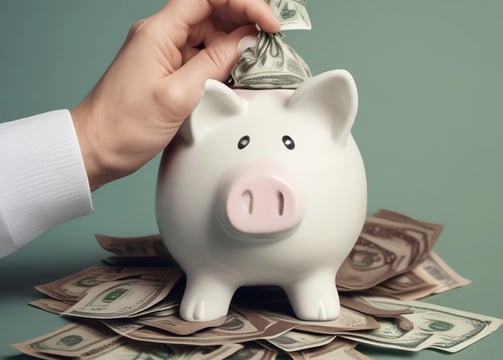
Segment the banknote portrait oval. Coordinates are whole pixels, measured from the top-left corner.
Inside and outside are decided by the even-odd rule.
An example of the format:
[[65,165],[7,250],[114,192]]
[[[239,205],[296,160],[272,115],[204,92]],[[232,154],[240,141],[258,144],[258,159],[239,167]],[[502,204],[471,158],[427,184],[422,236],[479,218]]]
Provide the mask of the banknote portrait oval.
[[156,359],[163,360],[174,359],[178,356],[177,355],[173,349],[166,344],[165,345],[162,350],[160,349],[144,350],[140,350],[136,355],[135,359],[142,360],[158,360]]
[[79,335],[68,335],[58,340],[57,345],[58,345],[66,347],[72,347],[82,342],[83,341],[83,337]]
[[381,253],[377,250],[374,251],[359,249],[355,245],[355,247],[350,254],[349,260],[354,268],[368,270],[380,267],[385,264],[384,258]]
[[228,359],[231,360],[245,360],[252,359],[257,353],[257,349],[251,348],[244,348],[231,355]]
[[289,344],[294,344],[298,341],[290,337],[286,334],[283,335],[279,335],[281,336],[275,338],[274,340],[279,343],[288,345]]
[[100,280],[95,276],[88,276],[90,277],[85,277],[80,279],[73,284],[76,286],[81,287],[85,287],[87,288],[95,286],[107,281],[101,280]]
[[242,320],[234,316],[231,316],[230,318],[226,320],[224,324],[220,327],[220,329],[230,331],[235,331],[240,329],[244,327],[244,324]]
[[102,300],[102,302],[106,303],[110,303],[116,300],[121,297],[124,293],[128,292],[128,289],[122,288],[118,288],[116,289],[115,289],[106,295]]
[[432,321],[428,324],[429,329],[433,331],[443,332],[444,331],[448,331],[452,329],[455,325],[452,323],[444,321],[436,320]]

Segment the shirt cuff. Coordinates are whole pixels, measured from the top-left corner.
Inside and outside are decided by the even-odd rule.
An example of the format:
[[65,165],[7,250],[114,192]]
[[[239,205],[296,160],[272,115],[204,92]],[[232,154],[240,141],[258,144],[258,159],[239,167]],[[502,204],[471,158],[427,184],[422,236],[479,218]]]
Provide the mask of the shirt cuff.
[[71,219],[90,213],[93,209],[90,188],[77,136],[69,110],[58,110],[18,120],[0,124],[0,256],[4,256],[29,242],[51,228]]

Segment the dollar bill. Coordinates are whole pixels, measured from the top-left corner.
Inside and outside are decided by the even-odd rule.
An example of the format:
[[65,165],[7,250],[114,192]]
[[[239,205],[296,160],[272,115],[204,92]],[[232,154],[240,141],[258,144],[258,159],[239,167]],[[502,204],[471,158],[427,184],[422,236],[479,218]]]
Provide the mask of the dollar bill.
[[421,277],[415,274],[416,270],[414,268],[413,270],[404,274],[398,275],[379,284],[368,290],[368,293],[377,296],[386,296],[406,300],[415,300],[431,295],[435,287],[435,284],[430,284]]
[[352,309],[361,313],[371,315],[375,317],[393,317],[399,315],[407,314],[413,312],[413,310],[405,306],[400,308],[394,309],[385,309],[378,307],[372,306],[369,302],[365,301],[363,297],[358,295],[350,295],[346,294],[340,297],[340,301],[341,305],[349,309]]
[[283,351],[288,352],[298,351],[322,346],[327,344],[331,342],[335,339],[335,335],[318,334],[299,331],[297,330],[291,330],[276,337],[267,339],[266,341]]
[[[372,306],[367,302],[363,300],[360,296],[341,296],[341,305],[346,307],[374,317],[375,318],[382,318],[393,319],[398,325],[401,330],[408,331],[413,328],[413,323],[402,315],[404,314],[411,313],[414,311],[408,308],[392,309],[383,309]],[[380,327],[378,325],[376,328]]]
[[50,333],[37,338],[13,345],[12,346],[22,352],[30,354],[40,354],[62,356],[76,358],[84,358],[96,353],[102,349],[112,349],[122,345],[123,339],[105,327],[98,324],[89,325],[73,323],[62,328]]
[[177,359],[212,360],[225,359],[244,347],[239,344],[230,344],[198,347],[190,346],[132,341],[117,335],[105,327],[101,327],[97,324],[90,326],[82,324],[73,323],[46,335],[20,343],[11,346],[26,354],[37,358],[48,359],[74,358],[85,359],[147,359],[154,360]]
[[172,259],[172,258],[163,243],[160,235],[158,234],[136,237],[118,237],[102,234],[95,234],[96,239],[102,248],[116,255],[124,257],[124,256],[131,257],[160,257]]
[[432,294],[438,294],[460,287],[465,286],[471,283],[471,280],[465,278],[452,269],[439,255],[432,251],[425,260],[424,262],[414,269],[414,274],[424,280],[422,281],[435,285],[431,293]]
[[291,352],[289,354],[293,360],[331,360],[335,359],[340,360],[371,360],[369,357],[361,353],[355,349],[357,343],[338,338],[324,346],[296,352]]
[[232,86],[236,88],[265,89],[294,89],[298,87],[301,82],[311,77],[311,72],[309,68],[302,58],[295,51],[295,50],[284,41],[284,37],[282,33],[277,33],[273,34],[264,32],[259,32],[256,44],[243,52],[242,56],[234,67],[231,72],[232,80]]
[[161,313],[153,314],[149,316],[145,316],[135,319],[134,323],[152,327],[175,334],[183,336],[190,335],[207,328],[222,326],[228,319],[228,317],[222,317],[214,320],[201,322],[185,321],[179,317],[177,312],[168,315]]
[[328,321],[307,321],[301,320],[285,312],[273,311],[254,309],[253,311],[265,318],[292,324],[297,330],[301,330],[319,334],[334,335],[338,334],[342,332],[368,330],[379,328],[379,323],[371,316],[343,307],[341,307],[341,312],[337,319]]
[[147,316],[169,316],[175,314],[177,314],[179,310],[179,306],[181,295],[180,293],[176,293],[172,290],[168,295],[168,296],[156,304],[142,311],[135,314],[135,317]]
[[374,287],[369,291],[372,295],[381,296],[387,296],[404,300],[417,300],[431,295],[445,292],[459,287],[468,285],[471,281],[461,276],[450,267],[434,252],[430,252],[425,260],[415,268],[409,272],[402,274],[385,281]]
[[162,301],[168,294],[178,280],[178,277],[174,277],[169,281],[158,281],[139,279],[127,279],[105,283],[91,288],[83,298],[69,309],[63,313],[63,315],[88,318],[105,319],[121,318],[134,316]]
[[316,358],[311,357],[311,359],[326,360],[332,359],[343,360],[371,360],[370,357],[358,351],[357,349],[348,347],[347,346],[335,350],[330,353],[324,353],[320,356],[314,357]]
[[179,345],[147,343],[134,341],[127,341],[119,347],[114,348],[110,351],[103,351],[96,356],[91,357],[93,360],[128,359],[151,360],[183,359],[186,360],[217,360],[228,359],[229,356],[243,348],[243,345],[237,344],[228,344],[209,347],[210,346],[199,347]]
[[431,348],[453,353],[461,350],[497,330],[503,321],[493,317],[457,310],[422,302],[393,300],[388,298],[370,297],[364,297],[365,301],[373,306],[388,309],[397,309],[409,306],[415,312],[402,315],[414,323],[413,329],[409,331],[401,330],[394,322],[383,320],[379,321],[381,325],[379,329],[343,335],[347,339],[379,347],[398,349],[408,351],[419,351],[427,348]]
[[225,359],[228,360],[280,360],[280,357],[278,357],[278,352],[273,350],[267,349],[261,346],[256,343],[248,343],[246,347],[244,347]]
[[431,238],[430,242],[432,245],[436,243],[442,232],[444,227],[442,224],[423,221],[413,218],[397,212],[392,211],[388,209],[381,209],[376,212],[372,214],[372,217],[380,218],[400,223],[415,225],[421,228],[426,228],[431,230]]
[[385,218],[381,216],[371,216],[367,218],[361,233],[350,254],[341,266],[337,275],[336,282],[341,291],[367,290],[388,279],[412,270],[422,262],[427,257],[438,237],[438,229],[433,229],[416,221],[402,221]]
[[[120,334],[134,340],[150,342],[188,345],[207,346],[230,343],[242,343],[259,339],[263,339],[275,337],[294,328],[295,325],[264,317],[256,313],[241,308],[239,312],[235,311],[231,311],[225,322],[220,326],[203,330],[187,336],[178,336],[175,334],[150,327],[140,327],[135,330]],[[113,331],[117,330],[113,326],[115,323],[107,323]]]
[[306,7],[307,0],[264,0],[268,3],[276,17],[280,22],[281,25],[280,30],[292,30],[299,29],[310,30],[312,26]]
[[80,300],[90,288],[109,282],[127,278],[140,277],[146,274],[167,274],[164,276],[180,276],[180,270],[171,268],[157,268],[159,269],[147,268],[114,267],[108,266],[92,266],[81,271],[74,273],[52,282],[35,286],[37,290],[55,299],[68,302]]
[[31,302],[29,304],[45,311],[57,314],[60,314],[68,310],[73,304],[73,303],[64,302],[62,301],[50,298],[42,298]]

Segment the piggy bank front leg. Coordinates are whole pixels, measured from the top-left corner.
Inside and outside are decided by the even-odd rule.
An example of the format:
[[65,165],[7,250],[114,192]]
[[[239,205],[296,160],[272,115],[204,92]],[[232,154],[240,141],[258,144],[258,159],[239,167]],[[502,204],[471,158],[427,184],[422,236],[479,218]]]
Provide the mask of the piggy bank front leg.
[[335,274],[331,271],[311,274],[296,281],[288,284],[283,287],[287,294],[296,316],[301,319],[311,321],[321,321],[334,320],[339,316],[340,310],[340,303],[335,281]]
[[201,273],[187,274],[187,281],[185,291],[180,306],[180,314],[181,318],[187,321],[209,321],[227,315],[232,297],[237,287],[233,284],[226,282],[216,274],[206,273]]

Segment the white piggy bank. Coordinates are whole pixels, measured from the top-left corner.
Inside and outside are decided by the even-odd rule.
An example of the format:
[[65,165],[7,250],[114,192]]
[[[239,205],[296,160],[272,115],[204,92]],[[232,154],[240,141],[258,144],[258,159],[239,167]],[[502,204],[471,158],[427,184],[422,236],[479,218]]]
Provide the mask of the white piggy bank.
[[234,292],[242,285],[279,285],[285,290],[297,317],[307,320],[330,320],[338,317],[340,306],[335,281],[337,271],[357,240],[365,219],[367,197],[364,165],[359,151],[350,131],[357,112],[357,91],[351,75],[345,70],[333,70],[307,80],[296,90],[233,90],[218,81],[207,81],[204,96],[180,132],[180,137],[168,146],[161,161],[156,199],[157,222],[165,245],[186,273],[187,282],[180,308],[180,317],[190,321],[206,321],[226,315]]

